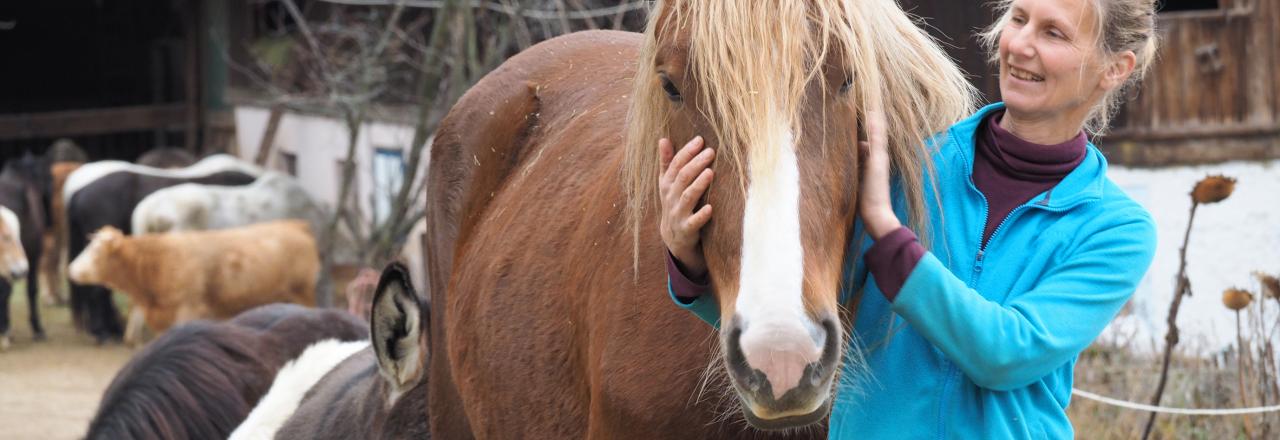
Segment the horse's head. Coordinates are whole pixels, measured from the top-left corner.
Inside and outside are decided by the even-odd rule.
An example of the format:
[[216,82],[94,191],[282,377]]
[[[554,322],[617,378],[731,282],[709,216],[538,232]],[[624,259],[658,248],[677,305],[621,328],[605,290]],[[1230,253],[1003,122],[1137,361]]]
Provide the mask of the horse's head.
[[720,333],[724,364],[748,421],[758,428],[781,429],[808,425],[825,417],[846,344],[840,322],[838,294],[856,206],[858,167],[858,122],[863,109],[881,107],[888,117],[891,154],[913,207],[921,207],[921,175],[927,156],[923,141],[972,109],[972,90],[958,69],[892,2],[840,0],[755,1],[679,0],[659,3],[653,12],[639,66],[629,122],[628,185],[634,224],[639,225],[648,209],[653,209],[658,171],[657,138],[669,137],[678,143],[700,134],[717,153],[716,180],[704,198],[716,209],[711,222],[702,230],[703,249],[721,313]]
[[8,208],[0,206],[0,279],[4,279],[12,282],[25,276],[30,268],[21,240],[20,221],[16,214]]

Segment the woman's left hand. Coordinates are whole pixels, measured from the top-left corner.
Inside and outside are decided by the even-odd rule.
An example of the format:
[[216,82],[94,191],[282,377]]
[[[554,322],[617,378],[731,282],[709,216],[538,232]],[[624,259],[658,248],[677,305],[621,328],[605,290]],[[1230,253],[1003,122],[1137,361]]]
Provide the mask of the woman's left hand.
[[863,160],[861,168],[858,208],[866,231],[876,240],[902,226],[892,208],[890,192],[891,161],[887,146],[886,121],[882,112],[877,110],[868,110],[864,121],[868,140],[859,142]]

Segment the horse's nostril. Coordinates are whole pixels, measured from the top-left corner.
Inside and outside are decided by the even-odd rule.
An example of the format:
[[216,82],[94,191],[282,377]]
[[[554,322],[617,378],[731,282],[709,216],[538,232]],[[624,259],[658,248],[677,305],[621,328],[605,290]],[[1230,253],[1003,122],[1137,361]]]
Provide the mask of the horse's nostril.
[[809,377],[808,377],[810,386],[820,386],[822,383],[825,376],[825,369],[821,362],[811,365]]

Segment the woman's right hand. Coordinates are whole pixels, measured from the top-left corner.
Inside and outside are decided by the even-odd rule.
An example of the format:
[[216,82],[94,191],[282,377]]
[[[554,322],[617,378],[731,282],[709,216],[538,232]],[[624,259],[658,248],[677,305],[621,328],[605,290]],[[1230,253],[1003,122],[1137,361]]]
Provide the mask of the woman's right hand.
[[710,219],[712,208],[709,204],[702,205],[695,213],[694,209],[714,177],[710,167],[715,155],[714,149],[704,148],[703,137],[697,136],[682,147],[679,152],[675,152],[669,139],[663,138],[658,142],[663,172],[659,180],[659,192],[661,205],[660,224],[660,234],[668,249],[684,269],[688,271],[687,276],[702,277],[708,269],[700,245],[700,230]]

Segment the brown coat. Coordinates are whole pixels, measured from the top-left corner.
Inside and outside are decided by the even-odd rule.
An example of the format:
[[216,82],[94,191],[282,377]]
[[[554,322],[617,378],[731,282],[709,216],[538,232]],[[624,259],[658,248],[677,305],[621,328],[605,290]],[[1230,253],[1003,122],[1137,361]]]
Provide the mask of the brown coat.
[[256,224],[244,227],[219,230],[125,236],[110,226],[97,232],[89,246],[71,265],[70,277],[77,282],[103,285],[128,293],[135,306],[142,306],[147,324],[153,331],[161,332],[178,322],[201,318],[228,318],[255,306],[277,302],[290,302],[309,306],[314,305],[314,290],[319,270],[319,259],[315,241],[306,222],[289,220]]

